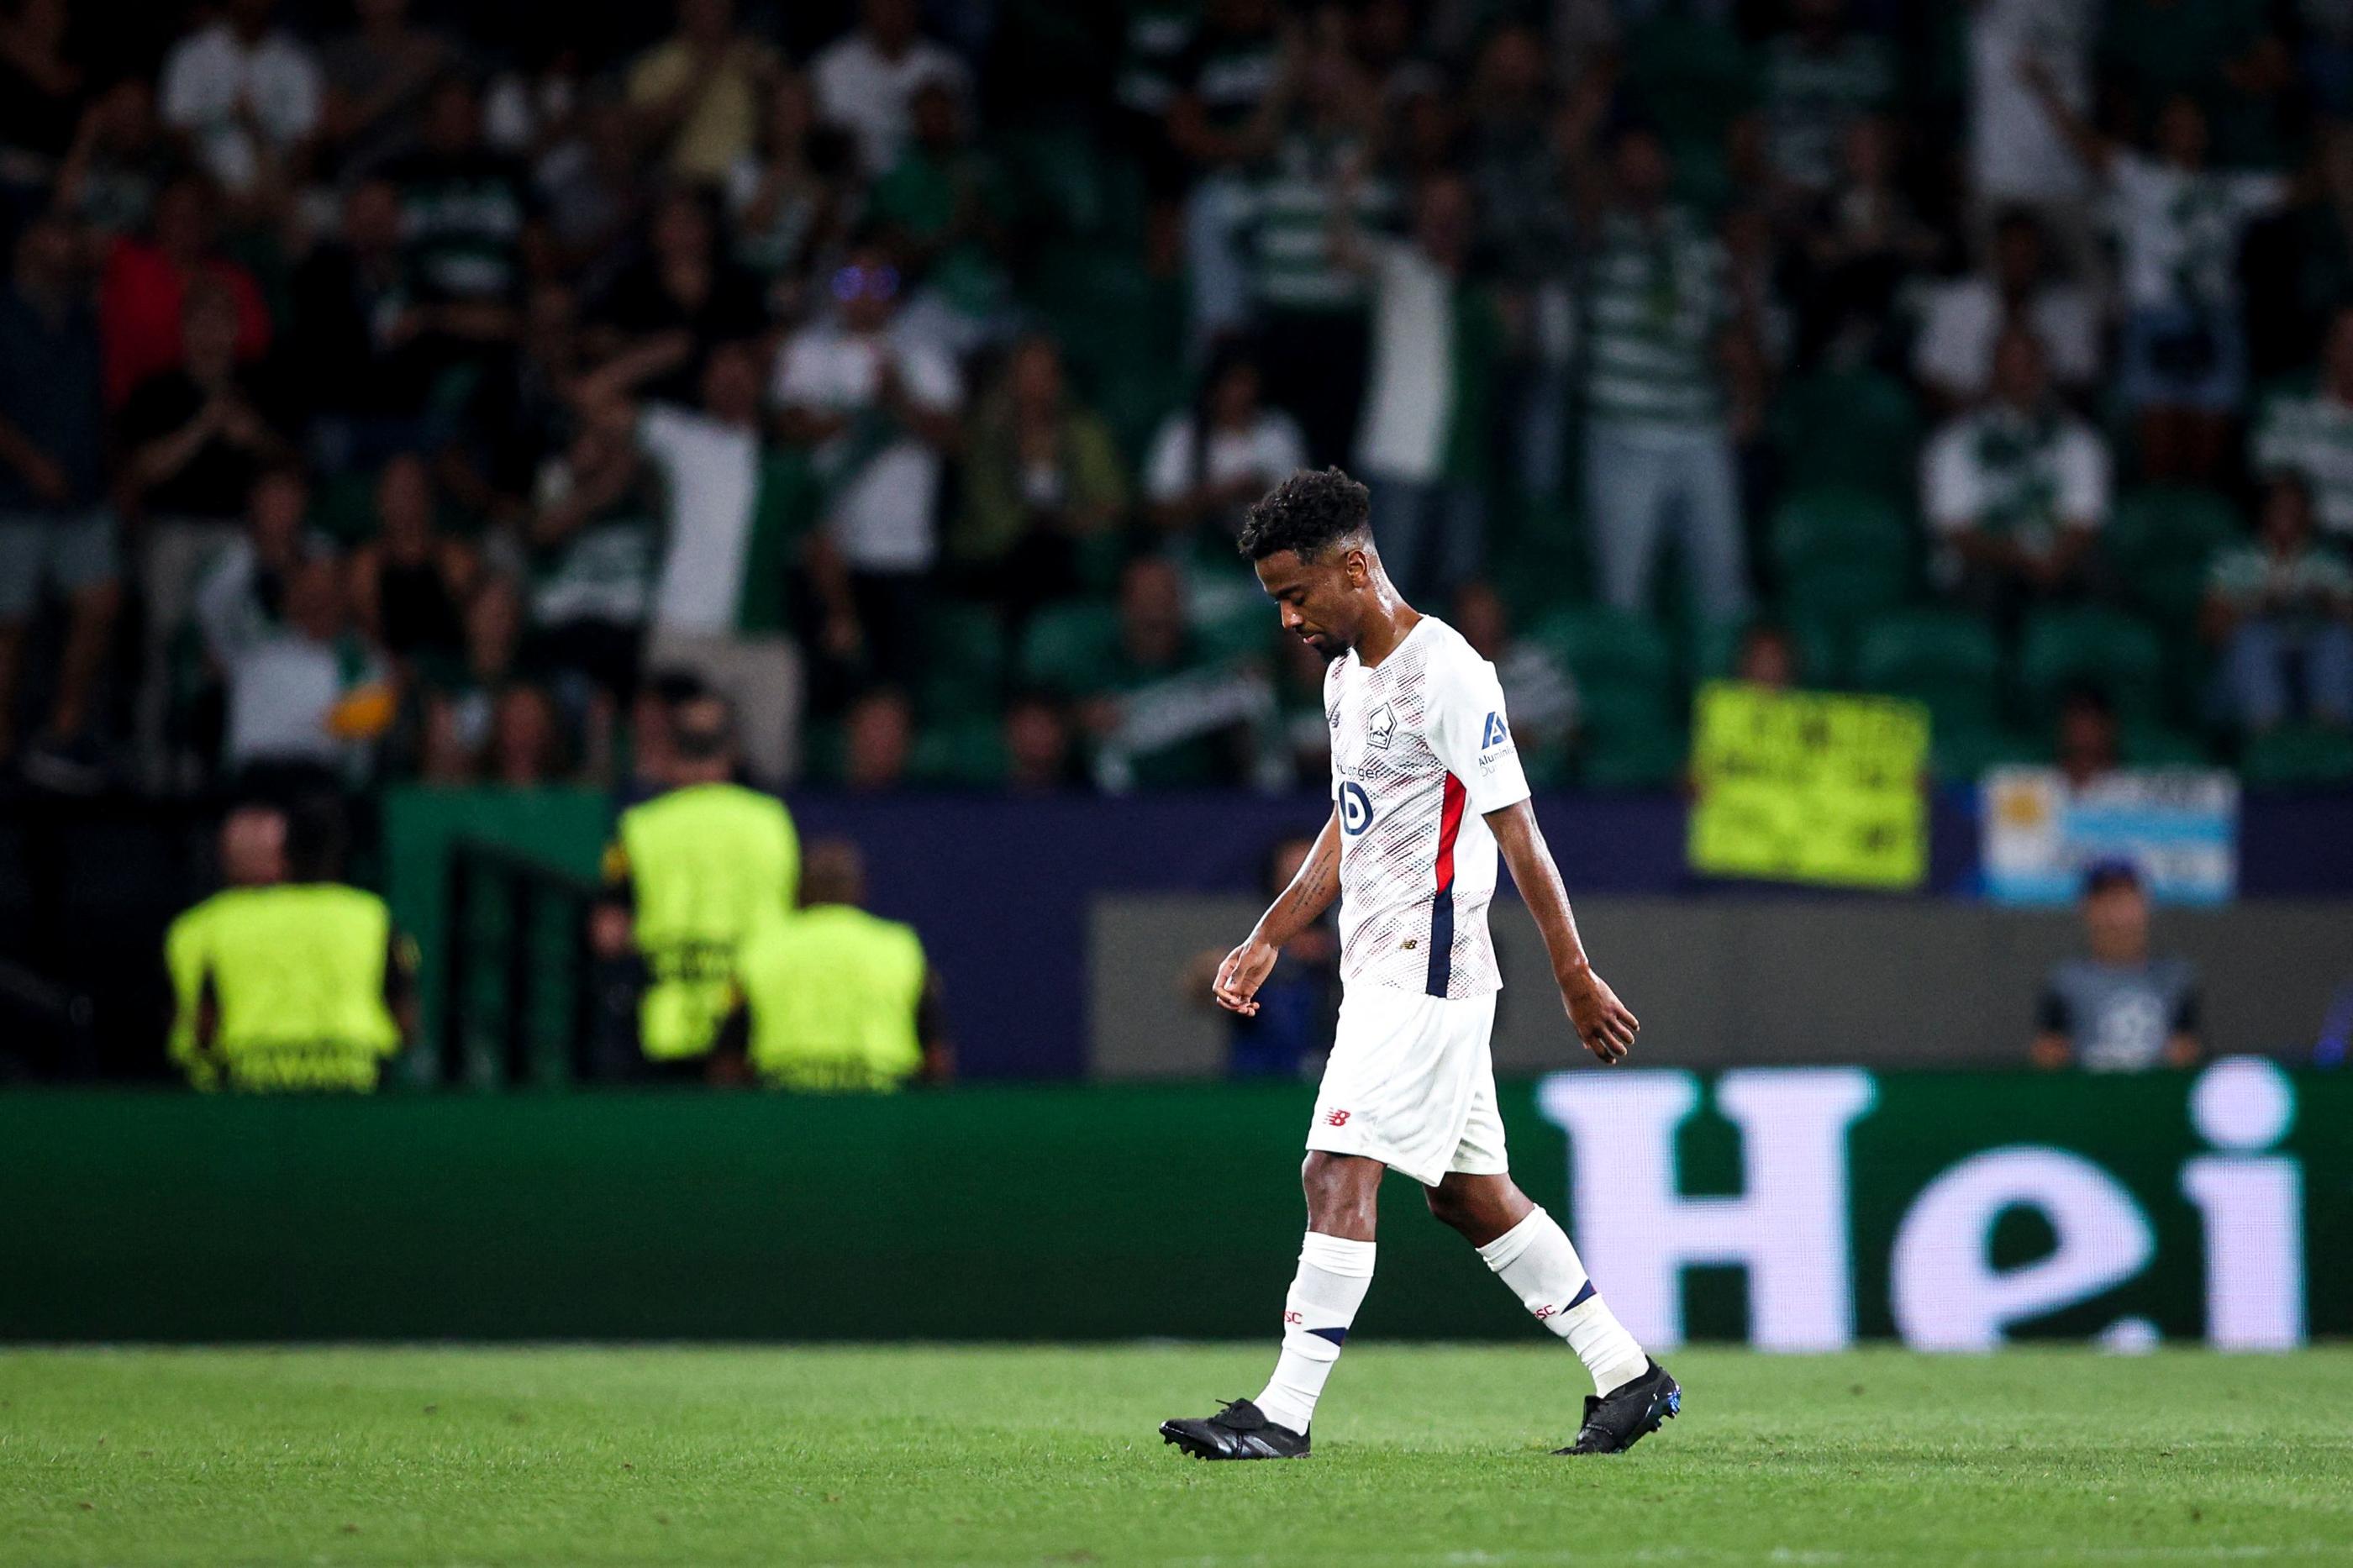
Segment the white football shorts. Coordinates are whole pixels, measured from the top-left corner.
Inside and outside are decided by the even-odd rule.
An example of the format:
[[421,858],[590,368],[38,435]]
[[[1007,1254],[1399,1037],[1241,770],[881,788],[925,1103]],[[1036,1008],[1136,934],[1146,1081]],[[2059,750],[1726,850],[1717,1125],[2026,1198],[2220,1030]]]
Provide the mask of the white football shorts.
[[1497,993],[1451,1000],[1391,987],[1366,985],[1344,989],[1335,1037],[1318,1092],[1306,1145],[1309,1150],[1374,1158],[1430,1187],[1449,1173],[1502,1174],[1508,1167],[1492,1066],[1491,1038]]

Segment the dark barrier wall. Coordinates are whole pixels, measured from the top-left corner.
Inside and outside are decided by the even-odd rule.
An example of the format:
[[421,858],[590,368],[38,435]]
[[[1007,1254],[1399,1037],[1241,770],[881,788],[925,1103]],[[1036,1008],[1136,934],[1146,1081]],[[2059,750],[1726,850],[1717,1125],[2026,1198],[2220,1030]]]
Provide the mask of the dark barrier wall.
[[[1156,1335],[1271,1338],[1303,1225],[1295,1175],[1309,1096],[1296,1086],[977,1089],[872,1101],[618,1094],[298,1101],[66,1093],[0,1097],[0,1337],[16,1340],[256,1340],[383,1337],[1114,1338]],[[1569,1223],[1619,1313],[1649,1340],[1742,1336],[1792,1348],[1899,1332],[1918,1343],[1971,1345],[2021,1332],[2268,1343],[2353,1331],[2353,1082],[2225,1062],[2200,1075],[2117,1079],[1763,1069],[1716,1077],[1591,1068],[1506,1087],[1504,1108],[1519,1180]],[[1411,1185],[1393,1177],[1365,1333],[1395,1336],[1529,1336],[1531,1327],[1468,1248],[1426,1218]]]

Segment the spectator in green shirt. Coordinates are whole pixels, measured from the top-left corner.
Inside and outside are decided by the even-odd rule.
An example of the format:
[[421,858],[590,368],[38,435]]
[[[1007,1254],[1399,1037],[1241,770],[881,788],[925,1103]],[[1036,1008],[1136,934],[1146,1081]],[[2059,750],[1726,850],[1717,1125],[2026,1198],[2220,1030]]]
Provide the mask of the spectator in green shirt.
[[919,86],[910,101],[913,138],[893,166],[876,182],[870,199],[870,219],[887,233],[918,286],[905,307],[910,327],[952,352],[965,354],[989,339],[1007,305],[1010,285],[1001,257],[1005,205],[1001,183],[988,159],[974,148],[953,81],[935,76]]
[[2220,552],[2211,571],[2203,617],[2207,638],[2222,651],[2223,701],[2233,723],[2257,733],[2275,727],[2292,716],[2290,671],[2300,668],[2306,710],[2314,721],[2341,728],[2353,722],[2353,571],[2341,557],[2316,545],[2313,500],[2302,482],[2287,477],[2274,481],[2265,497],[2257,540]]

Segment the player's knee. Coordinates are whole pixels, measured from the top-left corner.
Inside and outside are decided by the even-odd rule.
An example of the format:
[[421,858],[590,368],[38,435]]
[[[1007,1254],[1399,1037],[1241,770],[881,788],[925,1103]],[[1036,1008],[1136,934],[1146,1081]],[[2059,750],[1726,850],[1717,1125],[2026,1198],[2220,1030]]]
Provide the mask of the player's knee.
[[1461,1192],[1442,1185],[1425,1188],[1426,1202],[1432,1217],[1446,1226],[1460,1230],[1469,1228],[1474,1222],[1473,1205]]

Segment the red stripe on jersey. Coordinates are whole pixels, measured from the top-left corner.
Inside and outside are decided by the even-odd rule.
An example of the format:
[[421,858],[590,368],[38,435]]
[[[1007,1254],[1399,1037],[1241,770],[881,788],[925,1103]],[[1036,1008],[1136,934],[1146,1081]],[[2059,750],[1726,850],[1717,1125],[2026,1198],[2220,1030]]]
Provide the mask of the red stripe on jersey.
[[1442,891],[1450,889],[1453,879],[1455,847],[1467,796],[1465,786],[1451,771],[1444,779],[1442,799],[1440,830],[1436,860],[1436,888]]

